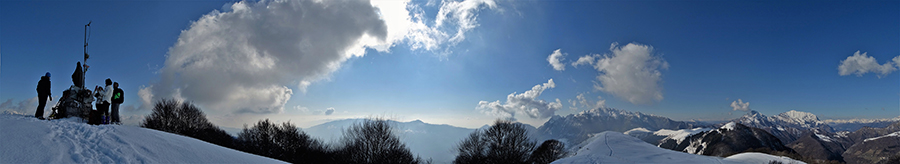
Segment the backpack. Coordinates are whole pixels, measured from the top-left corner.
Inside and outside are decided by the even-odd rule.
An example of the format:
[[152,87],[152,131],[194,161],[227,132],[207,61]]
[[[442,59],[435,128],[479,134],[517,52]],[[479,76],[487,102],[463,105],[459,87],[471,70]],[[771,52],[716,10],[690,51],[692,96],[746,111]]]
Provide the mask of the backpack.
[[112,100],[111,98],[112,103],[117,104],[122,104],[124,101],[124,95],[122,90],[117,88],[115,88],[113,93]]

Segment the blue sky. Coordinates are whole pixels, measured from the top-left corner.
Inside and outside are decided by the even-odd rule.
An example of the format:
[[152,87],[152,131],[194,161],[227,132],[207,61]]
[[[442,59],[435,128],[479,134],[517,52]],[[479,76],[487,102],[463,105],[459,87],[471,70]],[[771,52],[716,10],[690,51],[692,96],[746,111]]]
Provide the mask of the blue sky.
[[[747,113],[730,106],[738,99],[749,103],[749,109],[772,115],[791,110],[811,112],[824,119],[889,118],[900,116],[900,76],[897,72],[900,53],[900,2],[894,1],[594,1],[470,1],[386,1],[339,3],[325,7],[317,2],[153,1],[2,1],[0,7],[0,98],[4,108],[32,114],[36,105],[34,87],[44,71],[53,73],[53,94],[59,96],[69,85],[74,63],[81,60],[84,24],[92,20],[87,79],[87,85],[98,85],[107,77],[119,82],[127,95],[123,114],[136,120],[150,112],[145,102],[173,97],[195,102],[220,126],[237,127],[264,118],[297,123],[303,128],[334,119],[377,116],[477,128],[499,117],[514,116],[517,120],[538,126],[550,115],[565,115],[596,107],[599,99],[603,106],[660,115],[679,120],[722,120],[734,118]],[[608,58],[612,67],[599,68],[585,62],[574,68],[573,63],[586,56],[598,62]],[[547,58],[559,49],[564,70],[555,70]],[[580,93],[588,105],[577,104]],[[616,69],[639,65],[638,69]]]

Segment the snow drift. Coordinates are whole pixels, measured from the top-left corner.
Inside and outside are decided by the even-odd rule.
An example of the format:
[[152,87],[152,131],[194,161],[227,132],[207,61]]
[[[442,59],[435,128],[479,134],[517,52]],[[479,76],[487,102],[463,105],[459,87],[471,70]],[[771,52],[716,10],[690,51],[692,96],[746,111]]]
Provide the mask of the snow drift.
[[88,125],[82,122],[80,118],[69,118],[57,120],[39,120],[31,116],[8,113],[0,114],[0,160],[4,163],[286,163],[277,160],[242,152],[212,144],[199,140],[174,134],[132,126],[102,125],[98,126]]

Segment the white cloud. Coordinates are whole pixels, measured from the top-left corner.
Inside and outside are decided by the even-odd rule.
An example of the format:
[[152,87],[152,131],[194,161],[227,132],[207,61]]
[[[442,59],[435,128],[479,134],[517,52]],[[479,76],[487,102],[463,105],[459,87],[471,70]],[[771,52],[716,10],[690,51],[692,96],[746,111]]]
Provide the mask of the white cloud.
[[[900,56],[893,58],[893,64],[890,60],[884,64],[880,65],[877,62],[874,57],[868,56],[867,57],[867,53],[860,53],[860,51],[856,51],[853,55],[848,57],[842,61],[838,68],[839,72],[838,71],[839,75],[844,76],[852,74],[859,76],[870,72],[878,74],[877,77],[880,78],[892,72],[897,70],[894,63],[900,62]],[[898,64],[897,67],[900,67]]]
[[335,111],[336,110],[332,107],[330,107],[323,113],[326,115],[330,115],[334,113]]
[[120,121],[121,121],[123,125],[138,126],[142,125],[141,124],[145,119],[145,115],[120,115]]
[[594,55],[587,55],[580,57],[579,58],[577,61],[571,64],[572,66],[577,68],[580,65],[593,65],[596,59],[600,57],[600,55],[596,54],[592,54]]
[[567,54],[561,53],[561,49],[558,49],[556,50],[548,56],[547,60],[553,68],[555,70],[560,71],[564,71],[565,69],[565,64],[562,62]]
[[897,67],[900,67],[900,56],[897,56],[892,59],[892,60]]
[[[330,115],[334,113],[335,112],[335,108],[331,107],[324,109],[316,109],[314,110],[307,107],[303,107],[303,106],[298,105],[296,106],[291,107],[298,112],[302,113],[304,115]],[[345,113],[347,112],[345,111],[344,111]]]
[[750,110],[749,106],[749,102],[744,102],[740,99],[739,99],[736,101],[732,102],[730,106],[733,108],[733,111],[748,111]]
[[301,106],[297,105],[299,106],[294,106],[293,109],[301,112],[305,113],[309,112],[309,108]]
[[[352,57],[364,55],[356,49],[377,44],[385,39],[387,34],[386,26],[369,3],[364,1],[266,1],[256,2],[243,1],[231,4],[229,12],[214,11],[193,22],[189,29],[182,31],[177,43],[169,49],[166,62],[161,71],[161,81],[157,84],[144,88],[152,92],[139,93],[143,97],[174,97],[189,100],[226,113],[281,113],[284,105],[294,92],[285,85],[295,85],[302,91],[313,81],[325,78],[340,67],[343,62]],[[373,42],[365,42],[372,38],[378,38]]]
[[653,55],[653,48],[650,46],[632,43],[620,47],[617,43],[613,43],[610,47],[611,54],[599,55],[585,55],[572,65],[593,64],[593,67],[600,73],[596,78],[600,83],[595,83],[594,88],[626,100],[634,104],[649,104],[663,99],[662,90],[662,74],[660,70],[668,69],[668,64],[660,55]]
[[499,100],[491,102],[485,101],[480,101],[475,109],[477,109],[486,114],[503,118],[514,118],[517,113],[525,114],[532,118],[538,118],[543,119],[551,116],[558,110],[562,108],[561,101],[557,98],[555,102],[549,102],[542,100],[538,100],[537,97],[541,95],[544,90],[555,87],[555,84],[551,78],[548,82],[540,85],[535,85],[532,89],[520,94],[514,92],[508,95],[505,103],[501,103]]
[[142,103],[141,108],[144,109],[152,109],[153,106],[154,96],[152,92],[152,86],[141,86],[138,92],[138,96],[139,96]]
[[[498,7],[497,3],[492,0],[466,0],[460,1],[450,0],[448,1],[441,1],[441,5],[434,19],[433,24],[427,22],[426,14],[420,6],[409,6],[414,11],[410,11],[412,16],[408,25],[408,34],[405,36],[412,49],[438,50],[443,44],[452,47],[465,39],[465,34],[479,25],[477,19],[480,11],[486,9],[494,9]],[[448,52],[448,49],[444,49],[443,52]]]
[[300,93],[306,93],[307,88],[315,82],[327,78],[351,58],[364,56],[367,48],[388,52],[398,42],[406,41],[414,49],[423,47],[428,50],[435,50],[445,45],[454,45],[465,38],[465,33],[477,26],[477,14],[484,8],[497,8],[496,2],[479,0],[453,1],[443,1],[433,24],[426,21],[424,11],[406,1],[319,1],[313,0],[277,1],[243,1],[230,4],[222,11],[213,11],[203,16],[180,34],[178,40],[168,51],[166,62],[159,72],[161,77],[159,82],[141,88],[139,95],[146,104],[156,98],[172,97],[181,100],[190,100],[209,109],[226,113],[279,113],[284,111],[284,105],[295,92],[291,87],[296,87]]
[[577,110],[579,106],[580,107],[584,109],[592,109],[601,107],[605,106],[605,100],[600,96],[597,97],[597,101],[592,101],[587,98],[586,99],[585,93],[580,93],[576,96],[576,100],[568,100],[571,105],[570,109],[575,110]]
[[440,27],[447,24],[453,23],[457,26],[455,34],[448,40],[452,43],[457,43],[465,39],[465,33],[479,25],[477,21],[478,12],[485,7],[493,9],[497,7],[497,3],[492,0],[465,0],[461,1],[443,1],[435,21],[435,26]]
[[[13,99],[8,99],[4,102],[0,104],[0,111],[12,111],[20,114],[31,115],[35,114],[38,104],[39,98],[36,96],[28,99],[23,100],[16,102],[13,101]],[[47,101],[44,108],[44,115],[49,116],[52,112],[52,107],[57,103],[59,96],[53,96],[53,101]]]
[[[32,115],[34,114],[38,104],[38,100],[37,96],[24,100],[16,102],[13,102],[13,99],[6,99],[8,100],[0,104],[0,110],[7,111],[15,111],[16,113]],[[46,106],[50,106],[49,104]],[[47,113],[46,110],[45,113]]]

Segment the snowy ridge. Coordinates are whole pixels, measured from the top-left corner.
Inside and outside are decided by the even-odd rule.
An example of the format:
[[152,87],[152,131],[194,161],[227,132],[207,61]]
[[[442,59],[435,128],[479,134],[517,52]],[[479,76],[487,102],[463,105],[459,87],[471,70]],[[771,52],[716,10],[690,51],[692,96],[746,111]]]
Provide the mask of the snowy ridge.
[[886,137],[900,137],[900,131],[892,133],[886,135],[872,138],[865,139],[864,142],[870,141]]
[[794,160],[788,157],[780,156],[776,156],[762,153],[752,152],[745,153],[741,153],[730,156],[724,159],[726,160],[735,162],[744,163],[764,164],[769,163],[772,161],[778,161],[784,164],[805,164],[805,162]]
[[79,118],[72,118],[56,120],[39,120],[30,116],[5,113],[0,115],[0,160],[4,163],[286,163],[277,160],[242,152],[212,144],[199,140],[174,134],[132,126],[103,125],[97,126],[84,124]]
[[756,111],[751,110],[749,113],[739,118],[731,121],[748,126],[762,129],[776,136],[784,143],[790,143],[801,137],[808,132],[825,133],[834,133],[835,129],[824,122],[819,120],[817,116],[812,113],[792,110],[774,116],[768,117]]
[[788,164],[802,164],[803,162],[790,159],[790,158],[758,153],[743,153],[737,154],[724,158],[691,154],[659,148],[638,139],[618,132],[607,131],[594,135],[579,146],[577,151],[572,156],[554,161],[553,164],[582,163],[713,163],[736,164],[745,163],[749,164],[754,163],[767,163],[770,161],[777,161]]
[[645,128],[636,128],[629,130],[625,132],[624,133],[624,134],[635,133],[647,133],[651,132],[651,131]]
[[818,138],[824,141],[829,142],[833,142],[833,139],[831,137],[817,133],[814,133]]
[[[707,142],[690,142],[690,144],[686,147],[684,149],[685,152],[693,154],[701,154],[705,149],[709,148],[709,143]],[[712,130],[701,131],[697,132],[697,133],[709,131],[713,131],[722,134],[723,130],[730,131],[734,131],[736,127],[735,128],[736,124],[735,122],[729,122],[724,125],[716,129]],[[687,137],[688,137],[692,136],[690,135],[684,137],[676,143],[681,144],[681,140],[683,140]]]
[[719,128],[720,129],[730,130],[734,130],[735,128],[735,122],[728,122],[728,123]]
[[673,139],[677,141],[676,143],[680,143],[686,138],[692,135],[703,132],[711,130],[712,129],[706,128],[696,128],[692,129],[684,129],[676,130],[662,129],[653,133],[654,135],[667,136],[665,139]]

